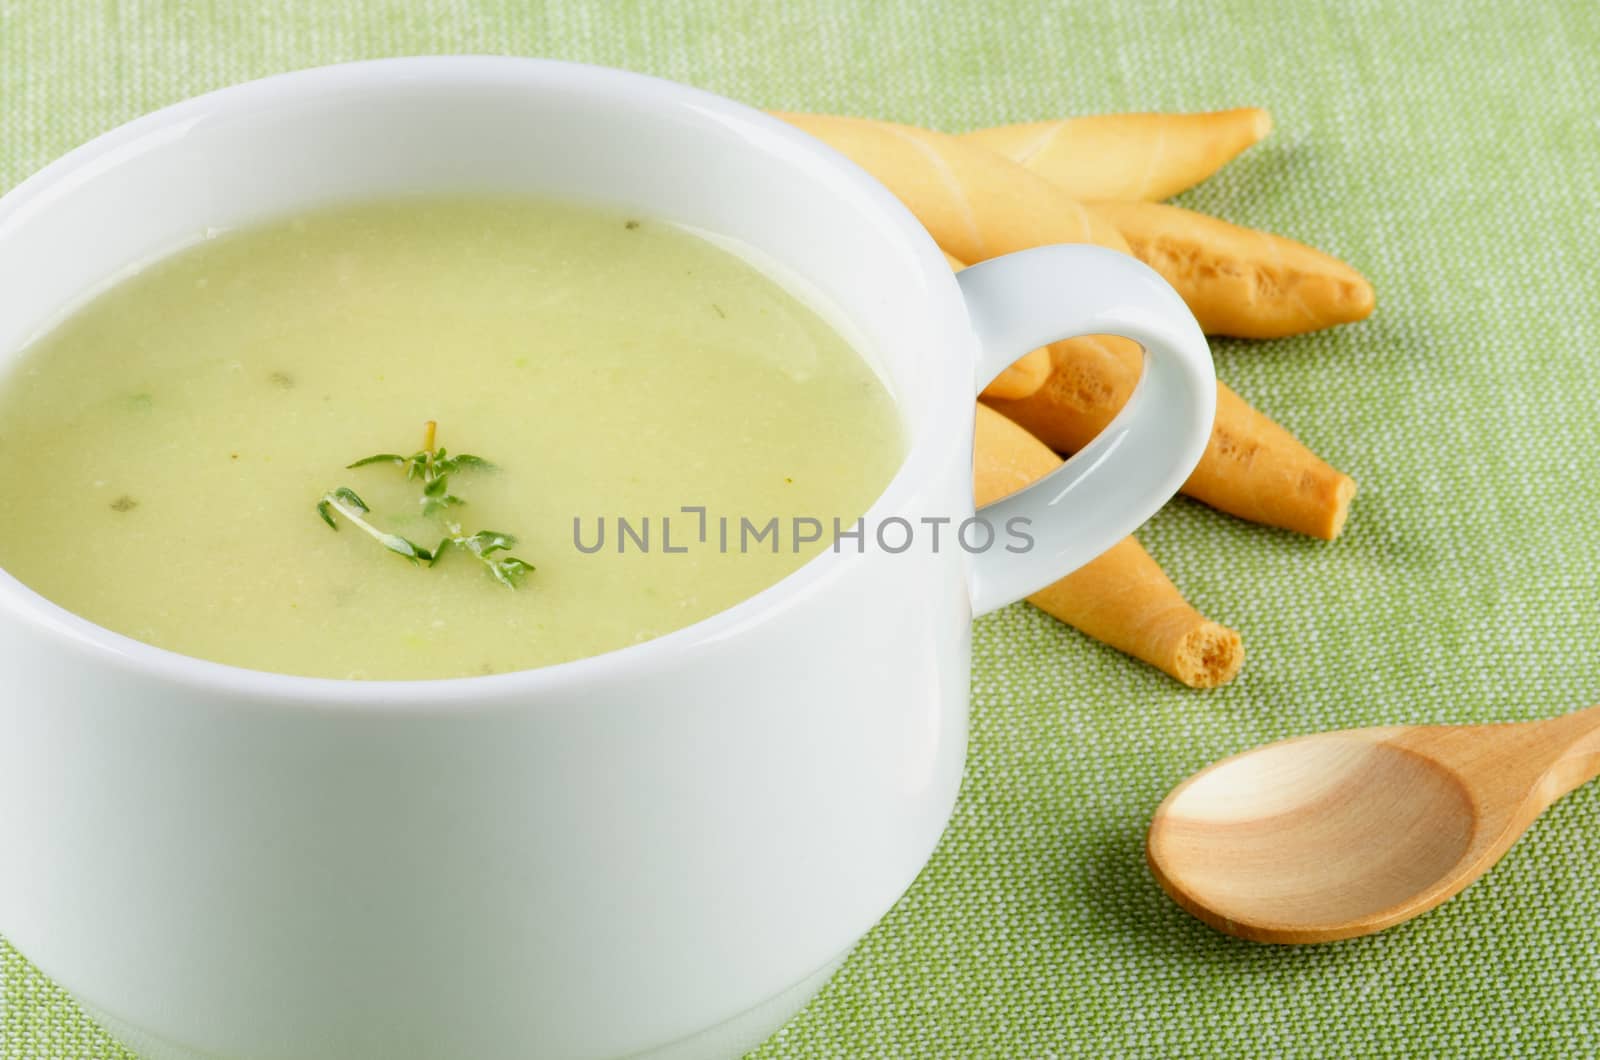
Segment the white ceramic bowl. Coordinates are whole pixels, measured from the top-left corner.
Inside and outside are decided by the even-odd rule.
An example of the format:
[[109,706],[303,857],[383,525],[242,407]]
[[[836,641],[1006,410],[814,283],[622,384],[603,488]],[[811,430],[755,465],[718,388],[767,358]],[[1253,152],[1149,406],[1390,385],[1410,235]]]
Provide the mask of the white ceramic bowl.
[[848,323],[891,388],[909,429],[909,455],[868,519],[971,516],[971,403],[977,386],[1028,347],[1074,332],[1128,333],[1152,354],[1131,406],[1100,440],[1048,481],[995,507],[993,519],[1031,518],[1037,547],[1025,554],[932,548],[924,534],[908,552],[825,553],[783,582],[715,618],[643,645],[542,670],[461,680],[359,683],[269,675],[181,657],[120,637],[63,611],[0,572],[0,932],[149,1057],[317,1060],[734,1055],[780,1024],[910,883],[934,847],[954,801],[965,752],[970,617],[1050,582],[1131,530],[1175,490],[1203,451],[1214,395],[1206,344],[1173,292],[1133,260],[1093,248],[1042,248],[952,276],[933,243],[889,194],[846,160],[779,122],[711,94],[627,73],[533,60],[428,57],[293,73],[212,94],[135,121],[70,154],[0,200],[0,369],[38,331],[122,273],[213,231],[335,199],[432,190],[519,190],[615,204],[719,234],[784,265]]

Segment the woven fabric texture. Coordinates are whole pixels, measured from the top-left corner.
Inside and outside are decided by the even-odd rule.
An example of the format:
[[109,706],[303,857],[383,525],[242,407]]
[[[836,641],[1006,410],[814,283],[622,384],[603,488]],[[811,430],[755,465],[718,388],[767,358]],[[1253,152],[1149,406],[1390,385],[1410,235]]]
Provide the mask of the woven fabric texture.
[[[1363,324],[1281,342],[1216,342],[1218,374],[1362,485],[1345,537],[1330,544],[1248,525],[1182,499],[1157,515],[1140,536],[1200,608],[1244,633],[1250,656],[1240,679],[1219,692],[1195,693],[1022,605],[981,620],[977,631],[970,762],[950,831],[924,873],[813,1004],[755,1054],[763,1060],[848,1057],[1249,1056],[1600,1056],[1600,785],[1575,793],[1538,824],[1498,869],[1444,909],[1378,937],[1318,948],[1269,948],[1222,937],[1181,913],[1158,889],[1142,862],[1143,829],[1166,790],[1211,760],[1293,733],[1370,724],[1536,718],[1600,701],[1600,307],[1600,5],[1560,0],[1544,3],[1037,2],[587,3],[451,0],[226,4],[223,0],[0,0],[0,188],[9,187],[72,146],[145,111],[234,81],[334,61],[409,53],[486,52],[557,57],[621,66],[686,81],[763,106],[881,116],[950,130],[1079,113],[1264,105],[1277,118],[1274,136],[1181,200],[1187,205],[1298,238],[1350,260],[1375,282],[1380,309]],[[0,1055],[7,1060],[123,1060],[129,1057],[19,954],[0,943]]]

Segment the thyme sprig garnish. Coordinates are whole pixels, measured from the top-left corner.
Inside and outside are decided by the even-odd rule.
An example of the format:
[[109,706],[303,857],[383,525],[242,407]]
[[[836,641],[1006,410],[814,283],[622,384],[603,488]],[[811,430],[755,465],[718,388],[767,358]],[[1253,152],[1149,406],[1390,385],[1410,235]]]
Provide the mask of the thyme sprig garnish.
[[[511,555],[495,555],[515,547],[517,539],[510,534],[489,530],[466,533],[459,522],[446,521],[446,534],[431,551],[400,535],[381,530],[366,518],[371,508],[349,487],[340,487],[325,494],[316,507],[320,516],[334,531],[339,529],[336,513],[387,548],[416,564],[420,561],[434,567],[451,547],[458,548],[475,557],[497,582],[515,590],[523,577],[535,569],[532,564]],[[423,449],[409,456],[387,453],[365,457],[346,466],[350,469],[388,463],[404,470],[407,481],[421,480],[422,491],[419,503],[426,518],[467,503],[450,491],[450,476],[462,470],[495,470],[493,463],[471,454],[450,455],[443,447],[436,447],[437,422],[427,421]]]

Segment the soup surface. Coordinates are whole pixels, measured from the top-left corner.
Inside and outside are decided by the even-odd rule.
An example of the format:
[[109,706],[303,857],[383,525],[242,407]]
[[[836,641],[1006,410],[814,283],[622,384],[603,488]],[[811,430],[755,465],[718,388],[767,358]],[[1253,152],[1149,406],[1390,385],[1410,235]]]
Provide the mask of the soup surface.
[[[342,206],[208,239],[113,286],[23,352],[0,385],[0,566],[55,603],[113,630],[177,652],[261,670],[352,679],[443,678],[528,668],[605,652],[683,627],[757,593],[829,545],[833,517],[852,524],[881,493],[902,458],[901,424],[885,387],[848,343],[807,306],[744,259],[668,224],[564,204],[519,199],[429,198]],[[316,508],[335,488],[349,487],[370,510],[363,521],[431,551],[440,539],[493,529],[518,540],[487,558],[519,557],[535,567],[506,588],[471,551],[450,545],[434,567],[400,557],[336,510],[332,532]],[[493,461],[494,469],[460,467],[444,490],[466,502],[424,515],[422,482],[390,463],[345,469],[368,454],[421,451],[426,421],[437,421],[437,446]],[[740,547],[740,517],[757,527],[779,517],[783,537]],[[829,531],[795,550],[792,517],[816,517]],[[735,528],[724,551],[717,523],[725,515]],[[634,529],[619,552],[619,515]],[[649,520],[648,548],[636,533]]]

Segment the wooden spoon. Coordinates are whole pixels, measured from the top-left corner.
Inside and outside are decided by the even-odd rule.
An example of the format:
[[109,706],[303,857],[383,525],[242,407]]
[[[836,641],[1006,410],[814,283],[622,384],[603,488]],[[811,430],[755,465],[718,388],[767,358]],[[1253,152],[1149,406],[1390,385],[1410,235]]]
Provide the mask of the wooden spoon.
[[1472,726],[1397,726],[1333,732],[1285,740],[1219,762],[1181,783],[1158,808],[1150,828],[1146,853],[1158,882],[1184,909],[1220,931],[1257,941],[1277,943],[1323,943],[1377,932],[1427,911],[1457,894],[1495,864],[1534,820],[1561,797],[1600,774],[1600,706],[1546,721]]

